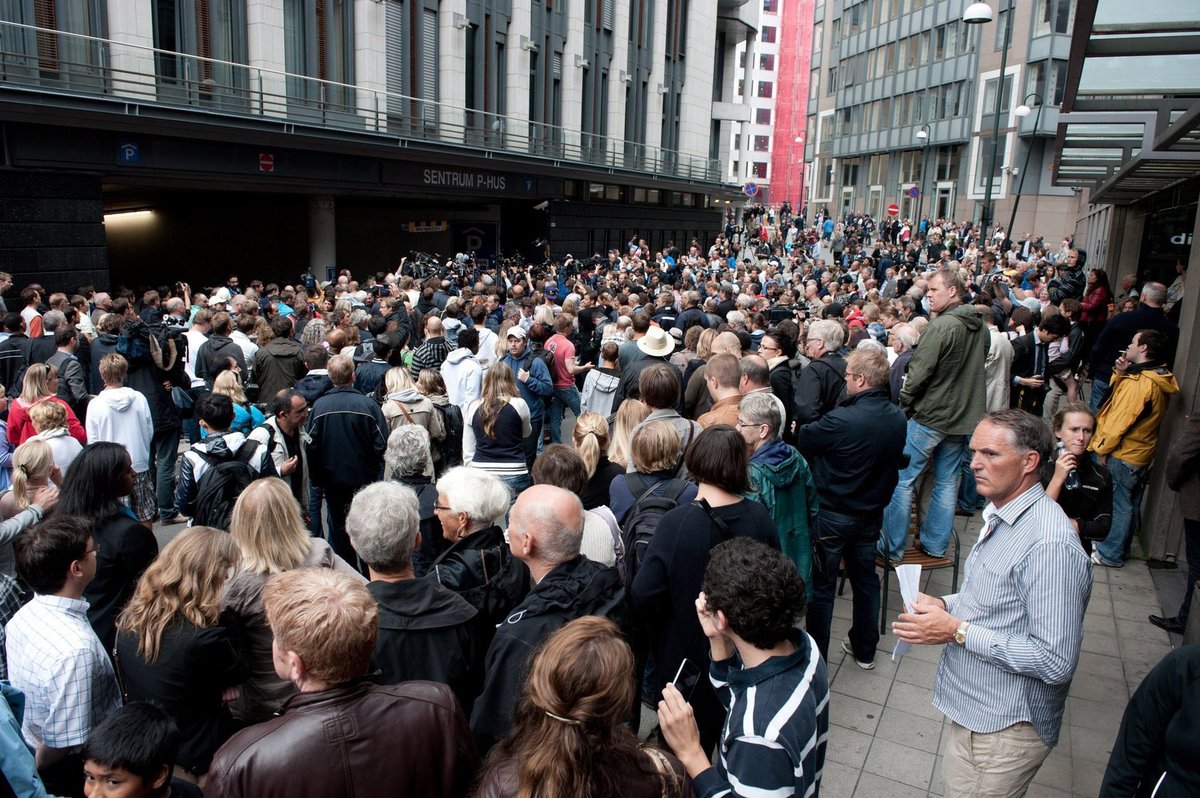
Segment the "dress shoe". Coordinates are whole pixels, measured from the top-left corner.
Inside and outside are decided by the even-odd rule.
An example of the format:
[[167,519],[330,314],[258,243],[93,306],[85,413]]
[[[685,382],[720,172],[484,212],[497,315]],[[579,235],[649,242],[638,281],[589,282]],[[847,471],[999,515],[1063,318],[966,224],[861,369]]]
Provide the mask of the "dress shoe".
[[1152,624],[1168,633],[1182,635],[1185,629],[1185,622],[1176,617],[1169,618],[1155,615],[1150,615],[1149,620]]

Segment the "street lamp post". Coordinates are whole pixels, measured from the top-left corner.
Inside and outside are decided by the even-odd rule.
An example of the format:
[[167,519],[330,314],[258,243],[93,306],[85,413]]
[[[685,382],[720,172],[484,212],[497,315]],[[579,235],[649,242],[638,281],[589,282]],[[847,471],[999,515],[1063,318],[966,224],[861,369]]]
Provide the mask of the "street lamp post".
[[[1024,181],[1027,174],[1033,147],[1033,140],[1031,140],[1020,175],[1018,185],[1008,229],[1008,237],[1012,240],[1016,216],[1022,194]],[[1014,115],[1021,118],[1026,117],[1032,112],[1028,104],[1033,98],[1038,101],[1034,125],[1034,139],[1036,139],[1042,110],[1045,103],[1038,93],[1034,92],[1025,97],[1021,105],[1014,109]]]
[[[1007,0],[1006,8],[1007,16],[1004,30],[1001,62],[995,101],[993,131],[993,150],[991,156],[985,191],[985,197],[981,215],[981,234],[987,240],[988,229],[992,223],[994,210],[992,205],[994,177],[998,158],[1000,121],[1008,52],[1010,47],[1013,24],[1013,0]],[[991,22],[995,17],[991,8],[986,2],[973,2],[964,12],[963,23],[975,25]]]
[[915,135],[922,147],[922,168],[920,188],[920,193],[918,199],[918,203],[917,222],[919,231],[923,215],[923,210],[925,194],[925,188],[927,168],[927,149],[931,130],[928,123],[922,125]]

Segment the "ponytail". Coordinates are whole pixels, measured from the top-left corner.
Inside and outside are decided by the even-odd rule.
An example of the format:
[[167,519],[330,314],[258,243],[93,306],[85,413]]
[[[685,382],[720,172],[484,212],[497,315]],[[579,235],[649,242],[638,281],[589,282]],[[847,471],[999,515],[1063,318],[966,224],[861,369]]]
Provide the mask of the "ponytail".
[[573,436],[576,449],[584,462],[589,480],[594,476],[601,457],[609,443],[609,430],[607,420],[598,413],[590,412],[585,412],[576,419]]

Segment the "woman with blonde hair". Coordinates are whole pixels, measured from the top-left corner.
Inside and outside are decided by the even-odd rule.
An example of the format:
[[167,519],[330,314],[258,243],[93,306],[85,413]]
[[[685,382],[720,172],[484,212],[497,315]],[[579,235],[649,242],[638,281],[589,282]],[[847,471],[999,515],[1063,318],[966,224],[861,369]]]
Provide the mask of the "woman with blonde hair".
[[607,419],[600,414],[587,412],[577,418],[573,431],[573,442],[587,469],[588,484],[581,497],[585,510],[591,510],[608,504],[610,486],[613,479],[624,471],[623,467],[610,461],[607,452],[610,443],[609,426]]
[[697,370],[702,369],[715,353],[714,348],[719,333],[714,329],[706,329],[701,334],[697,342],[696,356],[688,362],[683,370],[683,375],[680,385],[684,395],[684,415],[688,418],[696,418],[702,413],[701,406],[707,404],[708,394],[703,372],[696,375]]
[[[55,463],[52,450],[44,441],[33,439],[17,447],[12,454],[12,473],[11,488],[0,496],[0,518],[11,519],[27,510],[33,505],[43,506],[48,500],[56,500],[58,495],[57,485],[62,483],[62,475]],[[0,543],[0,572],[15,577],[15,559],[12,543],[20,529],[14,529],[8,539]]]
[[681,798],[694,795],[692,784],[675,755],[641,743],[626,721],[635,697],[634,655],[618,627],[610,620],[593,615],[573,620],[552,634],[534,655],[511,730],[489,755],[477,798],[605,798],[616,795],[625,798]]
[[52,448],[56,465],[65,474],[82,449],[82,445],[69,434],[66,408],[55,402],[40,402],[31,407],[29,413],[31,421],[36,432],[36,439],[45,441]]
[[618,475],[610,483],[610,496],[608,505],[620,524],[624,525],[628,521],[625,517],[641,498],[652,496],[664,497],[680,506],[690,501],[696,496],[697,486],[685,479],[677,478],[680,470],[680,435],[667,421],[657,420],[640,425],[633,437],[630,448],[633,471]]
[[221,615],[222,590],[240,555],[231,535],[211,527],[191,527],[177,535],[143,574],[128,604],[118,619],[114,662],[128,700],[154,703],[170,715],[180,729],[180,743],[176,766],[183,776],[202,785],[216,749],[224,742],[231,724],[222,693],[247,679],[249,667],[234,634]]
[[362,578],[355,568],[336,555],[324,539],[311,537],[288,484],[272,476],[254,481],[238,497],[231,516],[229,532],[241,555],[238,571],[225,585],[222,610],[236,620],[250,664],[251,672],[231,710],[235,719],[244,724],[261,722],[271,717],[295,691],[293,685],[276,675],[272,657],[272,634],[266,620],[261,599],[262,590],[270,575],[302,567],[333,568]]
[[44,401],[51,401],[61,404],[67,412],[68,428],[71,435],[82,445],[86,445],[87,441],[85,429],[68,404],[56,396],[58,388],[58,378],[57,369],[42,363],[34,363],[27,367],[22,384],[22,390],[20,396],[10,403],[7,430],[8,439],[15,446],[19,446],[37,434],[33,427],[28,411],[34,405]]
[[[229,397],[233,403],[234,411],[234,421],[229,429],[247,435],[255,428],[264,422],[265,418],[262,412],[248,401],[242,385],[240,375],[231,369],[221,372],[214,380],[212,393]],[[202,428],[202,436],[206,436]]]
[[[432,401],[419,390],[413,382],[408,369],[403,367],[396,367],[388,370],[384,376],[385,399],[382,404],[382,412],[388,423],[389,432],[394,431],[400,426],[414,424],[423,427],[429,435],[430,440],[440,442],[445,436],[445,427],[441,415],[434,407]],[[428,474],[432,476],[432,469]]]
[[643,402],[637,399],[625,399],[617,410],[615,425],[612,429],[611,436],[607,449],[608,460],[617,465],[623,473],[630,461],[631,437],[632,431],[650,414],[650,408]]
[[525,458],[524,440],[532,433],[529,407],[519,393],[512,370],[505,363],[496,363],[488,371],[484,378],[481,397],[467,405],[464,415],[463,457],[466,464],[493,474],[508,485],[514,496],[532,484]]

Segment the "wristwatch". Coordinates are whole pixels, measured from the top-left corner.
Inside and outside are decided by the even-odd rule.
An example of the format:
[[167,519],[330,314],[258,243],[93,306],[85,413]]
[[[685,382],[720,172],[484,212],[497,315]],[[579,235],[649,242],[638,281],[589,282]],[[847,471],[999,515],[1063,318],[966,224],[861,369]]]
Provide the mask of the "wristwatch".
[[958,626],[954,634],[954,642],[960,645],[965,645],[967,632],[970,625],[968,621],[963,621]]

